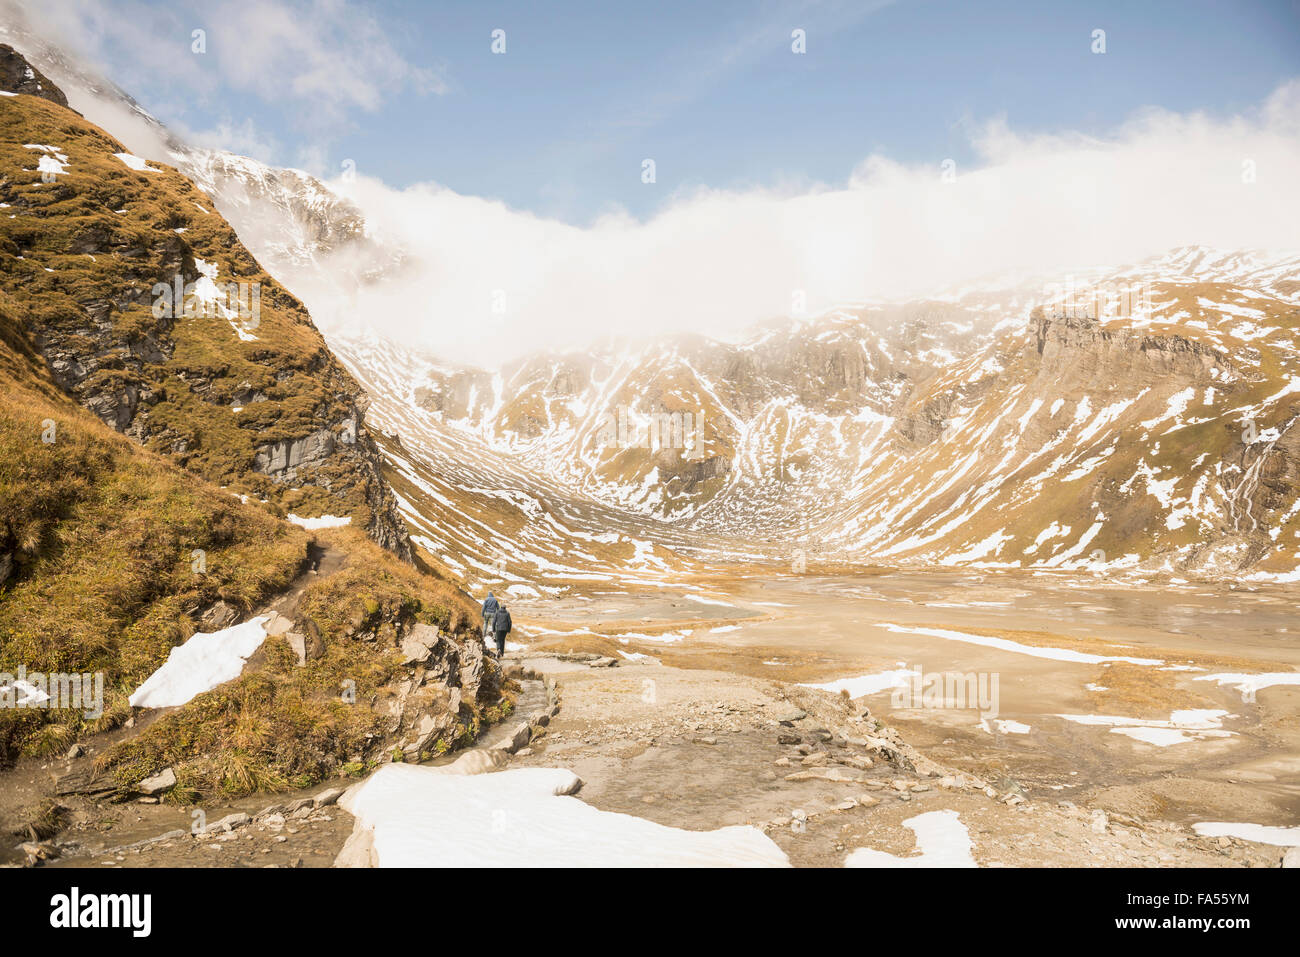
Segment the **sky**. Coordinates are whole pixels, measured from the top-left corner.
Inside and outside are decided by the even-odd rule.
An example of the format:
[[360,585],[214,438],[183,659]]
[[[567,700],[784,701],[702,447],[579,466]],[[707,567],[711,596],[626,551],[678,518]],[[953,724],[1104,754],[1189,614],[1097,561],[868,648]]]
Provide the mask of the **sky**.
[[[1102,134],[1143,107],[1231,115],[1258,103],[1300,69],[1300,2],[1034,2],[909,0],[797,2],[657,0],[653,3],[427,0],[43,0],[39,5],[62,41],[96,63],[156,116],[190,138],[330,178],[348,164],[396,189],[433,181],[459,193],[502,200],[512,208],[581,225],[616,210],[644,220],[695,189],[792,188],[844,184],[864,157],[878,153],[907,164],[974,163],[970,129],[999,117],[1021,132]],[[193,30],[206,30],[204,52],[193,52]],[[805,31],[805,53],[792,52],[795,29]],[[642,182],[645,159],[655,162],[655,182]],[[1105,30],[1105,53],[1093,53],[1097,29]],[[504,31],[504,52],[492,52],[496,30]]]
[[[1300,236],[1300,0],[1285,2],[940,2],[936,0],[687,3],[293,0],[20,0],[41,32],[109,77],[186,140],[308,170],[360,206],[375,237],[403,251],[406,266],[359,290],[339,283],[356,272],[348,250],[310,275],[282,276],[327,333],[371,330],[457,361],[492,367],[533,350],[582,350],[597,338],[694,332],[734,339],[767,318],[819,312],[846,301],[916,298],[1005,273],[1067,277],[1071,268],[1129,264],[1182,245],[1294,250]],[[107,114],[97,121],[143,155],[152,155]]]

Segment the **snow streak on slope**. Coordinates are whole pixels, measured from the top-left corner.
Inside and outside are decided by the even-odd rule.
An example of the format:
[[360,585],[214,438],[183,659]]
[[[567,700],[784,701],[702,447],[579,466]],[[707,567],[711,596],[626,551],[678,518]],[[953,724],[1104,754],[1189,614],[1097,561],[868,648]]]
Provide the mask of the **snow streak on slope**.
[[[1105,295],[1080,294],[1064,309],[1049,293],[1012,290],[965,290],[943,302],[863,305],[811,320],[769,324],[738,345],[687,337],[638,346],[607,345],[583,355],[539,356],[496,372],[449,366],[374,338],[334,344],[377,397],[406,450],[389,453],[410,474],[423,468],[447,475],[444,498],[507,506],[519,526],[502,540],[534,536],[533,559],[579,535],[621,535],[654,576],[653,541],[680,555],[760,553],[788,560],[794,548],[834,552],[869,561],[1055,569],[1291,573],[1300,555],[1300,375],[1300,259],[1190,248],[1134,267],[1086,276],[1096,290],[1142,289],[1129,308],[1111,311]],[[673,416],[694,425],[695,435],[677,444],[644,442],[621,424]],[[591,566],[598,541],[576,551],[567,574]],[[434,522],[427,534],[451,554],[454,536]],[[485,528],[481,551],[493,548]]]

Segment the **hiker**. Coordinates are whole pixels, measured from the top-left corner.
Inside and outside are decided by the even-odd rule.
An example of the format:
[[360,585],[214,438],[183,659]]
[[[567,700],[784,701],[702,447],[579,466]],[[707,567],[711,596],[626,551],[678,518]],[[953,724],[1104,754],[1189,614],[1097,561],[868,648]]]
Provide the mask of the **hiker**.
[[493,619],[500,607],[498,601],[490,590],[482,607],[483,631],[483,638],[485,643],[491,642],[493,633]]
[[494,616],[493,626],[497,647],[497,659],[503,658],[506,638],[512,627],[511,615],[503,603]]

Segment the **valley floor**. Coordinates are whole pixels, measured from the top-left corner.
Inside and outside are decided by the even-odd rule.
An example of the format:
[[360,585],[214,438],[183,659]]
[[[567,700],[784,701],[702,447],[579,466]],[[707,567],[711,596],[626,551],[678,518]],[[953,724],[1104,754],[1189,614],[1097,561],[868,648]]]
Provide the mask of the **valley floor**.
[[[718,575],[675,589],[601,589],[551,602],[510,602],[518,630],[506,664],[559,681],[562,707],[546,728],[510,759],[508,767],[566,767],[584,780],[579,799],[594,807],[692,831],[748,824],[762,829],[796,866],[959,864],[987,866],[1277,866],[1288,846],[1300,845],[1300,687],[1288,683],[1299,666],[1293,596],[1285,587],[1253,591],[1203,584],[1116,588],[1101,580],[891,572],[836,576]],[[76,805],[53,866],[329,866],[352,831],[352,816],[333,802],[348,779],[302,794],[257,796],[205,811],[208,822],[233,821],[193,839],[191,810],[156,804]],[[995,699],[983,702],[905,700],[913,672],[996,676]],[[518,714],[532,712],[541,682],[530,676]],[[1257,691],[1218,675],[1256,675]],[[64,770],[58,761],[25,771],[38,777]],[[506,728],[487,731],[480,747],[495,746]]]
[[[1234,838],[1201,836],[1177,822],[1121,814],[1030,792],[1027,800],[1010,804],[997,786],[991,796],[962,774],[924,766],[929,773],[902,770],[877,755],[860,771],[868,751],[836,739],[827,742],[821,729],[843,722],[846,711],[839,697],[730,673],[641,663],[595,667],[579,655],[529,655],[520,662],[530,668],[556,673],[562,689],[562,709],[544,733],[510,760],[509,767],[560,767],[572,770],[585,782],[578,798],[598,809],[627,814],[686,830],[707,830],[747,823],[761,828],[797,866],[839,866],[859,847],[885,854],[876,864],[971,863],[986,866],[1278,866],[1283,848]],[[309,795],[282,796],[269,808],[265,795],[207,811],[209,823],[235,816],[231,827],[213,827],[201,838],[190,837],[191,811],[160,805],[122,805],[99,810],[114,826],[86,818],[84,830],[60,836],[70,844],[55,866],[330,866],[352,830],[352,816],[332,803],[344,781],[313,791],[327,794],[328,806],[317,807]],[[945,825],[926,838],[917,819]]]

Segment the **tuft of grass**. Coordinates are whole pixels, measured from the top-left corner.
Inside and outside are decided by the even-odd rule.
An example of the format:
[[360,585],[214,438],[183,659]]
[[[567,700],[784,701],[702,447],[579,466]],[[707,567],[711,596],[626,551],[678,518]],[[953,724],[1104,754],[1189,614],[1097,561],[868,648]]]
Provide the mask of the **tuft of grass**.
[[39,841],[51,838],[62,828],[67,816],[67,809],[52,799],[43,799],[38,802],[21,810],[17,816],[20,823],[10,832],[15,836],[28,840]]

